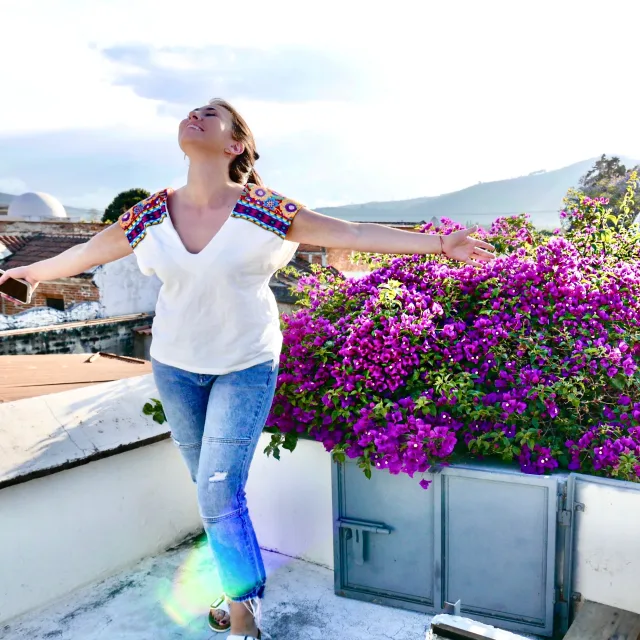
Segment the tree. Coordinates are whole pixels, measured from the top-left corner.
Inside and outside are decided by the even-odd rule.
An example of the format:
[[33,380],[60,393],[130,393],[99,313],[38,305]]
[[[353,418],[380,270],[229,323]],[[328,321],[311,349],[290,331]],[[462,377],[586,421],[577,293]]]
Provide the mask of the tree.
[[109,223],[116,222],[120,216],[132,207],[150,196],[150,192],[140,188],[135,188],[118,194],[107,208],[102,218],[102,222]]
[[[640,165],[628,168],[616,156],[608,157],[604,154],[580,180],[578,190],[570,190],[565,199],[565,207],[567,211],[580,208],[580,194],[593,199],[598,198],[607,198],[609,202],[607,206],[618,219],[621,226],[626,229],[632,225],[640,212],[640,202],[630,202],[627,194],[630,180],[633,173],[640,171]],[[635,188],[640,187],[636,180]]]

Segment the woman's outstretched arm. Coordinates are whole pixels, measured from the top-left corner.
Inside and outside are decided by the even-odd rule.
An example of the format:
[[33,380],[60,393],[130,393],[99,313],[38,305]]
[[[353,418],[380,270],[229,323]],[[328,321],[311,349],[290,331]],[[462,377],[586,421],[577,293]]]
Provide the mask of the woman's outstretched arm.
[[0,278],[0,284],[10,277],[27,281],[35,288],[39,282],[55,280],[80,274],[93,267],[115,261],[130,254],[132,250],[125,234],[119,224],[115,223],[91,238],[87,242],[75,246],[53,257],[24,267],[20,267],[8,270]]
[[286,238],[294,242],[332,248],[349,249],[362,252],[384,254],[438,254],[443,253],[449,258],[477,266],[494,258],[492,245],[470,236],[478,229],[472,228],[454,232],[448,235],[425,234],[401,230],[377,224],[347,222],[306,209],[301,209],[296,215]]

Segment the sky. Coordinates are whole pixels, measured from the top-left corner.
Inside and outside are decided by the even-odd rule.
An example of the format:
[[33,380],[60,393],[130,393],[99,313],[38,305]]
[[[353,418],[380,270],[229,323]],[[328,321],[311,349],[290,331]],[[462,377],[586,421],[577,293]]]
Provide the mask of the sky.
[[605,153],[640,158],[640,130],[634,117],[638,104],[637,40],[640,3],[634,0],[539,0],[532,2],[485,0],[396,0],[378,5],[364,0],[325,0],[315,3],[255,0],[185,3],[157,0],[0,0],[0,192],[46,191],[70,206],[104,208],[119,191],[139,186],[152,191],[186,182],[187,163],[177,144],[177,125],[190,109],[220,96],[237,105],[255,133],[261,158],[257,167],[268,186],[313,207],[438,195],[478,183],[557,168]]

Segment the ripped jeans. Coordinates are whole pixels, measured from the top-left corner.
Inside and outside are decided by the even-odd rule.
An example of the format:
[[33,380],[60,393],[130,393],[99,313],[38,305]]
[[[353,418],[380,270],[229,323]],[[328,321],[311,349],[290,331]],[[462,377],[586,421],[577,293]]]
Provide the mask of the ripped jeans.
[[272,403],[277,379],[278,364],[271,361],[240,371],[218,376],[192,373],[152,360],[154,377],[173,438],[179,448],[197,488],[199,508],[222,587],[227,598],[237,602],[263,597],[266,580],[266,575],[261,553],[247,508],[245,489],[249,468]]

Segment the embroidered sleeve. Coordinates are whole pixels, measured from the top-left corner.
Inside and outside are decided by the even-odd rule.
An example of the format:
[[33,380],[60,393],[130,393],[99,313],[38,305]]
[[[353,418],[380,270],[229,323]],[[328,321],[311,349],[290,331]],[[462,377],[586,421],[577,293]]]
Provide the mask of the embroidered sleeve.
[[134,250],[147,234],[147,229],[151,226],[161,223],[167,216],[167,190],[155,194],[137,204],[122,215],[119,219],[119,224],[124,231],[130,244]]
[[254,185],[247,185],[233,212],[233,217],[245,219],[271,232],[284,239],[291,224],[299,210],[303,208],[301,204],[265,187]]

